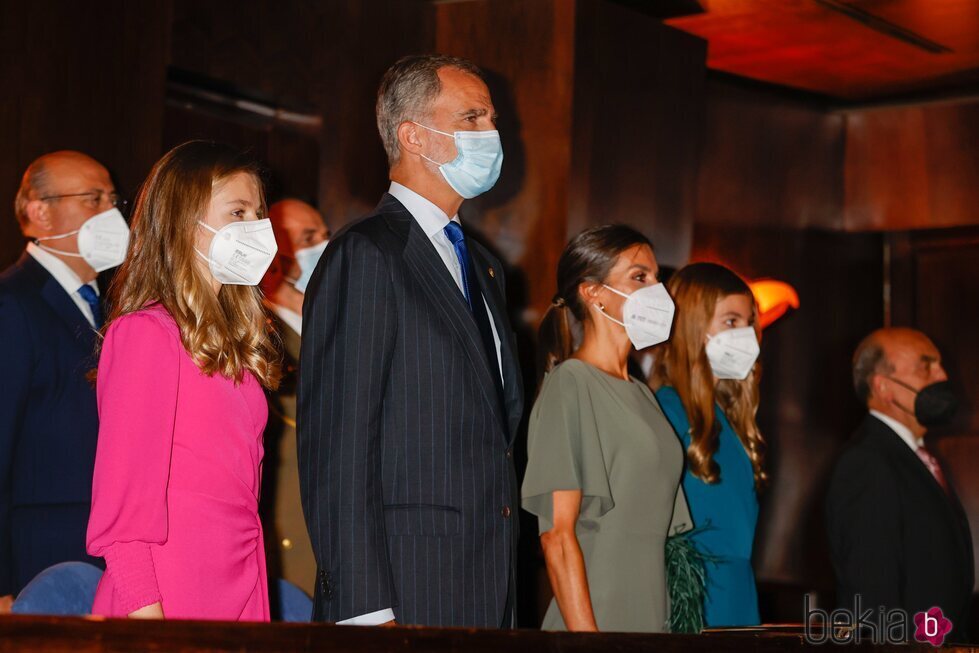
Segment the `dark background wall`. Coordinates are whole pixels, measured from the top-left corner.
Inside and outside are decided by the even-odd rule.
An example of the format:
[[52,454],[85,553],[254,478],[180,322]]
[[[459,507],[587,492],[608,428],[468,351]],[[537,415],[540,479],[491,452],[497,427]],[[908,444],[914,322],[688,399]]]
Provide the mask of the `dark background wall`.
[[169,54],[171,13],[169,3],[133,3],[120,0],[92,3],[77,3],[42,0],[35,2],[16,2],[0,1],[0,88],[5,89],[0,98],[0,197],[6,218],[0,221],[0,266],[4,267],[18,257],[23,247],[12,205],[24,169],[36,156],[58,149],[80,149],[104,162],[113,174],[120,193],[132,194],[160,154],[164,103],[164,77]]
[[[555,263],[567,238],[590,224],[617,221],[635,225],[652,236],[663,263],[715,259],[751,279],[769,277],[789,282],[799,291],[803,307],[766,330],[763,346],[764,378],[760,421],[771,446],[772,485],[764,498],[755,563],[765,587],[820,591],[827,601],[833,588],[821,528],[821,491],[828,466],[862,413],[849,388],[849,356],[863,334],[886,323],[915,325],[935,335],[966,398],[979,398],[979,343],[973,337],[979,274],[979,152],[975,147],[979,99],[855,107],[711,73],[705,41],[663,25],[658,18],[609,0],[472,0],[458,3],[423,0],[232,2],[19,2],[0,0],[0,191],[8,217],[0,222],[0,266],[14,261],[24,247],[10,208],[21,172],[33,158],[52,149],[75,148],[91,154],[109,166],[122,193],[132,196],[155,159],[172,145],[192,137],[218,138],[253,147],[273,169],[272,191],[314,199],[335,230],[371,209],[387,185],[385,159],[373,121],[374,92],[383,70],[402,54],[435,50],[469,57],[487,69],[507,154],[502,178],[494,191],[462,208],[465,222],[511,266],[511,306],[524,334],[528,377],[532,377],[532,330],[554,292]],[[954,427],[936,435],[976,527],[979,523],[979,475],[969,463],[979,450],[979,412],[969,407]],[[766,595],[765,617],[798,621],[800,606],[778,603],[775,589]],[[208,101],[194,91],[204,88],[262,106],[265,114]],[[532,561],[536,551],[531,531],[527,551]],[[527,626],[536,616],[531,607],[522,615]]]

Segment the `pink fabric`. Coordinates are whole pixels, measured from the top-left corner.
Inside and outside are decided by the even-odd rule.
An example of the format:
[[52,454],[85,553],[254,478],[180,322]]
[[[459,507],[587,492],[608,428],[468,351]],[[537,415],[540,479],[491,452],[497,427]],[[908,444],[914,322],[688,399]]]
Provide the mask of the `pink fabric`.
[[100,424],[87,543],[88,553],[105,558],[107,566],[94,599],[93,614],[120,617],[160,600],[167,618],[269,621],[269,605],[262,530],[258,515],[263,431],[268,417],[264,390],[250,373],[239,386],[220,375],[204,376],[182,346],[178,328],[163,306],[155,305],[117,320],[110,326],[103,345],[98,371],[97,392]]
[[924,447],[922,445],[916,449],[916,453],[945,492],[948,493],[949,489],[940,465],[935,457]]

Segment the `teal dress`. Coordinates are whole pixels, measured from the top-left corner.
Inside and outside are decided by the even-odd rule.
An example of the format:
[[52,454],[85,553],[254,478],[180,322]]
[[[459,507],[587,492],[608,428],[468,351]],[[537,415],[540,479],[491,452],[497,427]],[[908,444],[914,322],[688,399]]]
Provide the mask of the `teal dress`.
[[[715,405],[715,417],[721,425],[718,450],[713,457],[720,469],[720,482],[708,485],[685,469],[682,482],[691,515],[696,527],[707,527],[696,535],[696,541],[708,552],[721,558],[721,562],[707,565],[708,581],[705,615],[707,627],[743,626],[756,625],[760,622],[755,582],[751,561],[753,544],[758,514],[758,504],[752,464],[741,442],[721,409]],[[690,444],[690,427],[686,413],[675,389],[666,386],[655,392],[660,405],[686,450]]]

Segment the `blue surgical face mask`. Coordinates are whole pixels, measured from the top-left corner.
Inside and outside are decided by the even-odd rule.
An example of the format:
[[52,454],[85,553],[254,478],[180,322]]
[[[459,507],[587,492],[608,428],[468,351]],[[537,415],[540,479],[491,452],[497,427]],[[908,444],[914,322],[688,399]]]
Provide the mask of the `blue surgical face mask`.
[[457,131],[453,133],[443,132],[416,122],[414,124],[439,134],[454,138],[458,156],[450,162],[440,163],[429,158],[422,154],[423,158],[438,166],[441,173],[449,185],[463,198],[470,199],[488,191],[494,186],[500,175],[503,159],[502,146],[498,130],[478,131]]
[[294,253],[294,257],[300,268],[300,274],[293,284],[297,291],[304,293],[314,270],[320,258],[328,245],[329,240],[326,240],[316,245],[298,250]]

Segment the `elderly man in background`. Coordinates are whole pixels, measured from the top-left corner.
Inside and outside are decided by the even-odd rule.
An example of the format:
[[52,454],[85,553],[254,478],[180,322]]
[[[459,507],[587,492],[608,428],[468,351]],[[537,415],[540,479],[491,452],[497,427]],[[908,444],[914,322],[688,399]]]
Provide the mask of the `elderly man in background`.
[[857,395],[866,405],[869,412],[832,471],[826,507],[830,547],[838,584],[838,601],[841,607],[851,608],[859,594],[861,610],[871,610],[875,622],[880,610],[902,609],[911,617],[936,605],[953,624],[950,641],[964,640],[974,579],[972,543],[966,516],[952,486],[934,455],[928,450],[924,438],[928,428],[948,423],[957,406],[938,349],[926,335],[915,330],[891,328],[874,331],[859,346],[853,358],[853,380]]
[[122,263],[128,244],[128,227],[117,206],[121,203],[107,169],[81,152],[59,151],[39,157],[25,171],[13,207],[23,235],[30,241],[20,259],[0,276],[0,513],[0,609],[7,608],[12,597],[39,572],[58,562],[80,560],[101,564],[85,553],[85,534],[90,509],[92,480],[98,425],[95,389],[85,376],[93,368],[97,331],[102,325],[101,290],[96,279],[98,273]]
[[270,414],[265,439],[267,456],[261,510],[267,533],[266,544],[269,572],[271,576],[280,576],[296,584],[312,595],[315,581],[316,566],[302,510],[297,462],[296,427],[296,383],[302,331],[302,308],[305,289],[313,270],[329,241],[330,232],[321,214],[309,204],[297,199],[284,199],[270,206],[269,214],[278,246],[277,258],[263,281],[262,286],[283,344],[283,378],[278,391],[270,399]]

